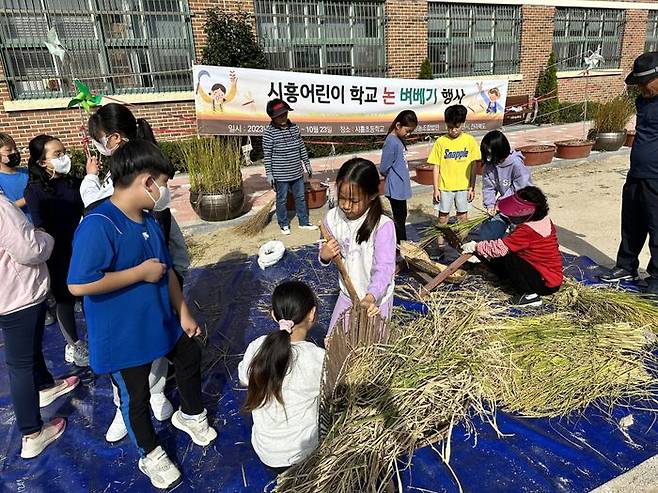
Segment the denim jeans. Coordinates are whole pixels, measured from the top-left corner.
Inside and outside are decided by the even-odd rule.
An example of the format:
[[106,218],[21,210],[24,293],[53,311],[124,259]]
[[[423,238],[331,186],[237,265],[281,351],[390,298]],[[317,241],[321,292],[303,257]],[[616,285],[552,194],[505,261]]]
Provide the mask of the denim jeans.
[[490,219],[481,224],[479,231],[479,241],[501,239],[506,235],[508,224],[501,216],[500,214],[497,214]]
[[11,397],[18,428],[23,435],[31,434],[40,430],[43,424],[40,413],[39,400],[39,390],[54,386],[54,380],[46,366],[42,350],[46,306],[45,302],[7,315],[0,316],[0,325],[4,338],[6,363],[8,370]]
[[305,200],[304,191],[304,179],[302,177],[293,181],[276,181],[276,214],[278,223],[281,228],[288,226],[287,197],[289,188],[291,190],[295,201],[295,207],[300,226],[309,224],[309,217]]

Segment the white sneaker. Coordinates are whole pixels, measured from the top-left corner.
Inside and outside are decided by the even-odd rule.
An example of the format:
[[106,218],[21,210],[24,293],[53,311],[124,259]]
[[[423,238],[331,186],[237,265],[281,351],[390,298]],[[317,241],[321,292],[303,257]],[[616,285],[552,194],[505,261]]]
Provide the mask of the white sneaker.
[[194,417],[194,419],[187,419],[183,418],[181,411],[177,410],[172,416],[171,421],[172,425],[178,429],[188,434],[192,439],[195,444],[202,446],[207,446],[218,437],[215,429],[209,426],[207,418],[207,412],[205,409],[202,413]]
[[68,363],[72,363],[76,366],[81,367],[85,367],[89,366],[89,361],[87,344],[84,341],[80,340],[72,346],[67,344],[65,352],[65,359]]
[[289,235],[291,234],[290,229],[288,226],[284,226],[286,227],[281,227],[281,234],[285,235]]
[[110,443],[114,443],[119,441],[126,437],[128,433],[121,412],[121,410],[117,408],[114,418],[105,435],[106,441]]
[[319,229],[318,226],[311,224],[307,224],[309,225],[300,225],[299,227],[300,229],[309,230],[317,230]]
[[151,482],[154,487],[163,490],[173,488],[179,485],[182,480],[181,473],[169,458],[160,445],[145,457],[139,459],[138,466],[141,472],[148,476]]
[[55,386],[39,391],[39,404],[41,408],[48,406],[58,398],[70,392],[77,387],[80,381],[79,377],[75,376],[70,376],[65,379],[55,380]]
[[23,436],[22,440],[21,457],[25,459],[29,459],[34,458],[41,454],[46,447],[60,437],[63,433],[66,427],[66,420],[58,416],[43,426],[39,434],[33,437]]
[[83,311],[83,306],[81,302],[80,301],[76,301],[74,307],[74,312],[77,313],[82,313]]
[[159,421],[165,421],[171,418],[174,411],[173,407],[171,403],[166,397],[163,393],[156,393],[151,395],[150,400],[150,405],[153,412],[155,418]]

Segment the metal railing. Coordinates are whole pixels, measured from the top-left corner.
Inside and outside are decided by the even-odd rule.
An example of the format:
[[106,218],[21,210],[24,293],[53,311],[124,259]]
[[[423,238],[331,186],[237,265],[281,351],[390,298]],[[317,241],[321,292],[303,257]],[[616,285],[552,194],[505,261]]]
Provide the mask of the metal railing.
[[658,51],[658,11],[653,10],[648,12],[647,27],[645,45],[645,51]]
[[255,15],[258,38],[264,50],[271,69],[345,75],[370,76],[384,76],[386,72],[384,33],[385,22],[383,1],[287,0],[255,0]]
[[505,74],[517,73],[519,69],[521,18],[521,10],[519,6],[502,6],[430,2],[428,8],[428,55],[435,77]]
[[[111,94],[188,90],[192,87],[191,68],[194,55],[188,0],[0,0],[0,51],[6,77],[13,99],[50,98],[67,96],[73,93],[71,78],[76,77],[87,83],[92,89]],[[70,54],[63,61],[49,53],[44,43],[50,28],[55,28],[62,44]]]
[[600,53],[605,58],[598,68],[605,69],[614,69],[620,67],[621,53],[621,42],[625,20],[625,11],[608,9],[568,8],[556,8],[554,26],[553,49],[556,55],[558,70],[581,70],[584,66],[584,57],[600,48]]

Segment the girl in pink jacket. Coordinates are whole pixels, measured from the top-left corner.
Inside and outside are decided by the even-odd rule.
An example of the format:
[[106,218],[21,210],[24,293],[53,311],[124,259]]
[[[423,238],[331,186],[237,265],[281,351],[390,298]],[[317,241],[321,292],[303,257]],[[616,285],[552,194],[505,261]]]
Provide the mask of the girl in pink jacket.
[[0,277],[3,281],[3,289],[13,296],[0,297],[0,328],[3,334],[5,354],[9,377],[12,402],[18,427],[22,435],[21,457],[27,459],[36,457],[63,433],[66,423],[64,419],[58,417],[45,424],[41,420],[40,407],[47,406],[59,397],[73,390],[79,383],[78,377],[73,376],[60,380],[54,380],[46,366],[41,348],[42,344],[46,306],[45,302],[49,288],[48,270],[45,263],[53,250],[54,240],[49,234],[34,228],[23,213],[4,194],[0,193]]

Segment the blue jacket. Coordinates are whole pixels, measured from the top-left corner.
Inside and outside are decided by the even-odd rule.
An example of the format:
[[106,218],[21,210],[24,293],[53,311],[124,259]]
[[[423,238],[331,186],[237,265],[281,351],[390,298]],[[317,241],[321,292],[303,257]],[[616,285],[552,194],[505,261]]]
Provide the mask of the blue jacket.
[[386,137],[382,152],[380,167],[380,172],[385,178],[385,196],[399,200],[406,200],[412,197],[409,169],[406,158],[406,149],[402,141],[395,134],[390,134]]

